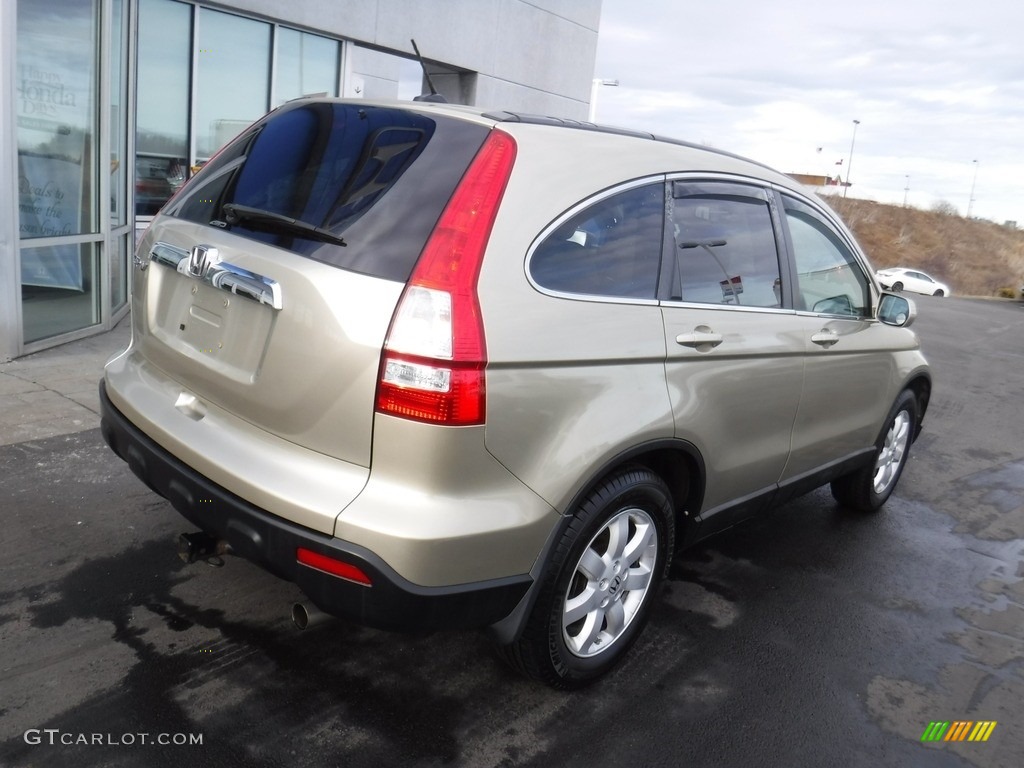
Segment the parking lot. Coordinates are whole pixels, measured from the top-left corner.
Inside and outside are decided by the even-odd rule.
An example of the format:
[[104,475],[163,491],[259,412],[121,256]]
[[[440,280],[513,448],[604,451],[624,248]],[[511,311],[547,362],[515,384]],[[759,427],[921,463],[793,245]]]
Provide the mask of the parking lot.
[[[98,428],[0,446],[0,692],[0,764],[14,766],[180,766],[184,763],[242,766],[674,766],[678,765],[1019,766],[1024,744],[1024,306],[1017,302],[917,297],[918,331],[936,377],[930,411],[896,494],[878,515],[858,515],[839,509],[824,488],[686,551],[677,558],[654,618],[627,660],[610,677],[579,693],[558,693],[519,678],[499,664],[481,633],[391,634],[330,621],[298,632],[287,615],[298,590],[237,558],[218,568],[184,564],[175,556],[175,536],[191,527],[104,446]],[[932,721],[996,721],[988,742],[921,742],[922,734]]]

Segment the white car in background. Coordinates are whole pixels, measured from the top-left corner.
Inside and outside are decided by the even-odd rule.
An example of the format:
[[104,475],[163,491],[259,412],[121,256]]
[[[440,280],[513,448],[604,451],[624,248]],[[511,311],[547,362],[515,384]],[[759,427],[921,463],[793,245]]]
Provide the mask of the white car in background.
[[948,285],[938,281],[921,271],[904,268],[890,268],[883,270],[877,271],[876,276],[883,287],[898,293],[905,290],[911,292],[942,297],[952,295]]

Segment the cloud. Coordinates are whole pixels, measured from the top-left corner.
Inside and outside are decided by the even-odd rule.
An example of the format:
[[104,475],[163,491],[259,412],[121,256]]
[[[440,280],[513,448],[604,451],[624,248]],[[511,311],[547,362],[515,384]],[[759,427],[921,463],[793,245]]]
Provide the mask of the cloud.
[[771,4],[752,0],[721,0],[713,4],[681,4],[676,0],[604,0],[595,76],[620,79],[620,88],[600,88],[598,120],[702,142],[751,156],[786,171],[821,172],[815,165],[824,157],[848,158],[854,119],[859,119],[850,194],[901,203],[910,176],[909,202],[927,207],[937,199],[949,199],[964,212],[978,159],[974,214],[998,220],[1024,220],[1024,180],[1021,176],[1020,136],[1024,134],[1024,62],[1017,37],[1024,24],[1024,5],[1013,0],[986,0],[972,5],[936,3],[923,0],[863,0],[855,5],[831,0],[777,0]]

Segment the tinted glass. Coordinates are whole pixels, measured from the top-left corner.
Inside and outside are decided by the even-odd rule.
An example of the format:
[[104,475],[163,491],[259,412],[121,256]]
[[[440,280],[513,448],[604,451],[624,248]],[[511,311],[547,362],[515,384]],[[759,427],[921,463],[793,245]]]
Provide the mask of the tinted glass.
[[722,184],[716,184],[716,192],[707,194],[689,184],[683,190],[676,184],[671,206],[670,226],[672,227],[675,261],[672,267],[671,299],[679,301],[740,306],[781,307],[781,284],[777,245],[768,202],[757,192],[746,193],[738,190],[735,195],[721,194]]
[[[310,101],[289,104],[255,125],[203,168],[167,211],[171,215],[218,227],[334,265],[392,279],[405,280],[448,199],[487,134],[485,127],[446,118],[430,118],[407,110]],[[306,222],[345,239],[346,247],[243,221],[229,226],[222,207],[229,202]]]
[[665,204],[663,184],[658,183],[629,190],[613,195],[574,215],[549,235],[533,254],[530,265],[531,276],[540,286],[559,292],[603,296],[652,299],[656,296],[658,272],[660,268]]
[[797,274],[798,296],[798,308],[820,313],[864,317],[870,314],[868,279],[850,249],[833,229],[810,207],[789,198],[784,198],[786,217],[792,243]]

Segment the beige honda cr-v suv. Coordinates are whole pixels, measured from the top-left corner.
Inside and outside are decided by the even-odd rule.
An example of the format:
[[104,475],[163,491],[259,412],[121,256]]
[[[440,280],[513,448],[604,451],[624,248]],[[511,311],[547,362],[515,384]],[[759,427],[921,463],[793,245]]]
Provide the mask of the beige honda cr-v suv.
[[854,239],[824,204],[790,178],[733,155],[662,138],[552,119],[436,104],[305,99],[280,107],[233,140],[181,189],[150,226],[135,256],[131,345],[108,364],[101,388],[104,437],[135,473],[201,530],[182,542],[187,558],[232,551],[295,583],[325,612],[386,629],[488,627],[506,661],[555,687],[579,686],[613,667],[639,635],[674,550],[829,481],[838,503],[861,510],[877,510],[893,492],[922,423],[931,388],[928,366],[909,325],[915,314],[909,299],[882,293]]

